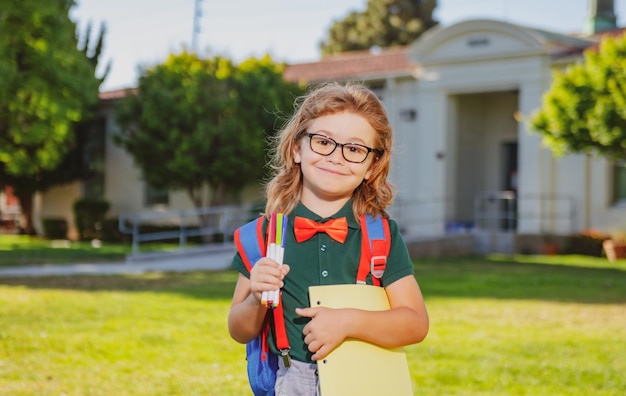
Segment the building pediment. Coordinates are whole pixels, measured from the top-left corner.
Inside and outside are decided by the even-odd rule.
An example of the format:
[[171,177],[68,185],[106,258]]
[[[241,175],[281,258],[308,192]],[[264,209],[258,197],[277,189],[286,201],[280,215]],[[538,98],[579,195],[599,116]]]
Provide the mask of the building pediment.
[[409,49],[408,56],[412,62],[422,65],[461,62],[468,62],[474,60],[486,60],[495,58],[529,56],[542,54],[549,55],[555,55],[579,52],[592,45],[593,41],[580,38],[495,20],[478,19],[465,21],[446,27],[437,27],[425,33]]

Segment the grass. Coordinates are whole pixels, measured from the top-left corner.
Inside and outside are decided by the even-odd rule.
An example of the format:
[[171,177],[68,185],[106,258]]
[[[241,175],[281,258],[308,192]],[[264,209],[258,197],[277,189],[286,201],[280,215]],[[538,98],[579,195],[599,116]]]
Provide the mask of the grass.
[[[418,276],[426,297],[431,319],[431,331],[425,342],[408,348],[416,394],[436,395],[620,395],[626,387],[623,371],[626,367],[626,331],[626,264],[622,262],[608,269],[601,259],[578,257],[537,257],[516,257],[518,262],[495,257],[488,261],[460,260],[447,260],[439,264],[434,261],[418,266]],[[571,261],[565,266],[558,260]]]
[[[7,267],[30,265],[44,265],[53,264],[57,265],[79,263],[118,262],[125,261],[126,255],[131,252],[132,248],[130,244],[120,244],[100,242],[96,245],[89,242],[58,240],[49,240],[33,236],[19,235],[0,235],[0,268]],[[173,250],[179,249],[179,243],[145,242],[140,247],[141,252]]]
[[[236,276],[232,271],[164,274],[155,273],[138,276],[100,276],[21,278],[0,278],[0,395],[249,395],[245,369],[244,347],[229,339],[226,328],[226,318]],[[442,258],[417,260],[416,275],[425,296],[431,320],[431,331],[424,342],[406,348],[416,395],[622,395],[626,385],[626,263],[608,264],[605,259],[576,256],[539,257],[527,256],[513,257],[494,256],[485,258]]]
[[0,235],[0,267],[47,264],[64,264],[84,262],[102,262],[123,261],[131,249],[130,245],[112,244],[103,243],[101,247],[95,247],[89,242],[52,241],[32,236],[18,235]]

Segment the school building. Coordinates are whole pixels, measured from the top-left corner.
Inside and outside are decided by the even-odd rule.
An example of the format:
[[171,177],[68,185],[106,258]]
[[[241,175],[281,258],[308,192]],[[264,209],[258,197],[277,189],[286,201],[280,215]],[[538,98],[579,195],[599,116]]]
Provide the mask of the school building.
[[[446,236],[457,236],[455,243],[478,252],[523,250],[516,241],[520,235],[567,235],[594,228],[608,231],[626,227],[626,190],[624,169],[606,160],[580,154],[557,158],[542,144],[540,135],[530,130],[525,120],[541,105],[542,96],[550,87],[553,69],[562,69],[582,59],[583,51],[597,44],[603,34],[614,34],[620,30],[613,24],[604,25],[606,14],[591,14],[589,34],[568,35],[496,20],[466,20],[453,25],[434,27],[410,46],[349,53],[326,57],[316,62],[289,65],[284,74],[285,79],[313,84],[329,81],[360,81],[374,89],[384,102],[395,131],[395,143],[391,179],[396,188],[396,197],[391,212],[400,225],[407,240],[433,240]],[[115,123],[112,105],[125,91],[101,93],[101,121],[94,127],[92,151],[95,174],[91,180],[55,188],[37,197],[36,219],[64,216],[72,225],[71,204],[88,190],[97,191],[111,204],[109,216],[153,210],[157,208],[187,209],[193,206],[184,192],[172,192],[164,196],[147,188],[129,155],[113,143],[111,137],[118,127]],[[252,186],[244,201],[251,202],[259,199],[257,186]]]

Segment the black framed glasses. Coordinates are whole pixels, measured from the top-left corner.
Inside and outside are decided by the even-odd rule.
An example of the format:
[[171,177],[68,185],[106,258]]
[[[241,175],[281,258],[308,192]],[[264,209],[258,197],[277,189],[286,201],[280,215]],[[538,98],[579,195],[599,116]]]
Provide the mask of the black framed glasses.
[[343,157],[346,161],[354,163],[361,163],[366,160],[370,152],[375,152],[380,155],[381,155],[383,151],[379,149],[374,149],[361,144],[353,143],[347,143],[343,144],[337,142],[333,139],[324,135],[305,132],[305,133],[310,139],[310,147],[313,152],[324,156],[328,156],[332,154],[338,146],[341,147]]

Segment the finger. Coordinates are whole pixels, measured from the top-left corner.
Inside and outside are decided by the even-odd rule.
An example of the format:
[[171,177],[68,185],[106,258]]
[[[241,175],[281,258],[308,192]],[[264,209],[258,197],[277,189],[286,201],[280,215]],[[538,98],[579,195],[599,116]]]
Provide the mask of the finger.
[[261,267],[268,268],[272,268],[276,270],[280,269],[280,264],[270,258],[264,257],[257,261],[253,267],[253,269],[256,268],[263,268]]
[[251,278],[257,282],[268,283],[276,283],[281,282],[284,278],[282,271],[278,268],[276,268],[271,265],[266,265],[264,266],[260,266],[257,268],[253,268],[251,274]]
[[321,345],[317,350],[312,356],[311,359],[314,361],[320,360],[326,356],[325,349],[326,349],[324,345]]
[[296,308],[296,314],[300,316],[305,317],[314,318],[317,313],[317,309],[315,308]]
[[309,351],[315,354],[322,346],[323,345],[319,342],[317,341],[313,341],[309,344],[307,344],[307,347]]

